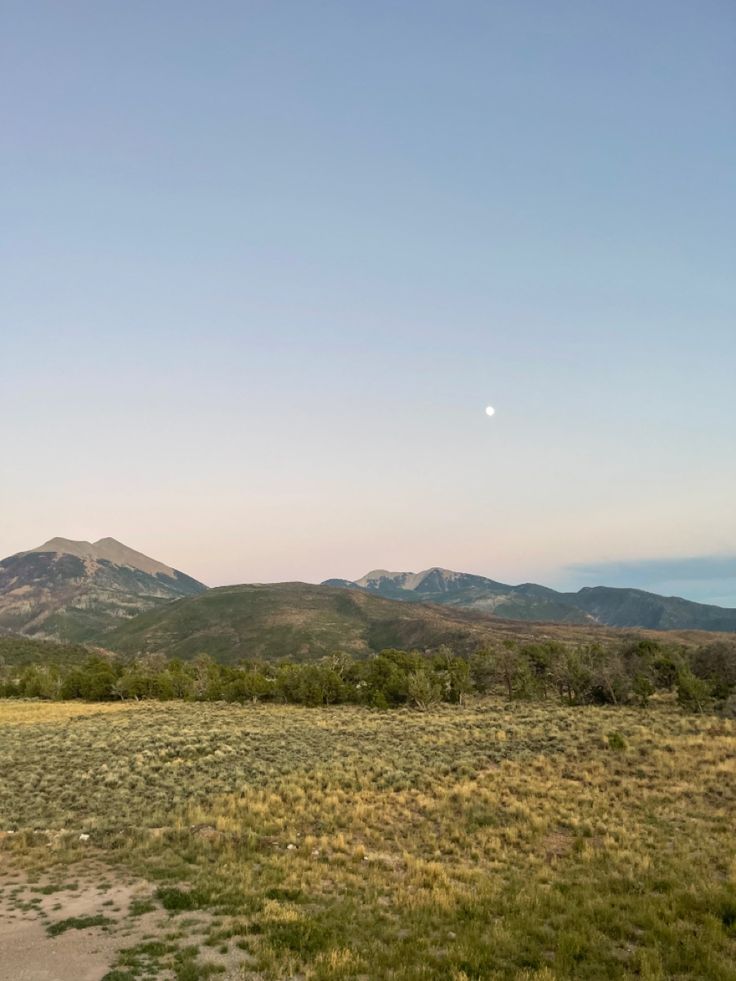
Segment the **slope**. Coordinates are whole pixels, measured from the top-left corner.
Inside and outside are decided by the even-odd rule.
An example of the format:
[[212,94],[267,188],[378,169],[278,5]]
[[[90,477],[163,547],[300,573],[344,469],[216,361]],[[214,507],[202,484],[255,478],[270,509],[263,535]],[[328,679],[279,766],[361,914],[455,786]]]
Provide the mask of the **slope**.
[[108,538],[92,543],[55,538],[37,548],[13,555],[0,562],[0,630],[73,642],[82,642],[99,636],[120,621],[177,598],[196,594],[207,589],[204,585],[178,571]]
[[[627,631],[596,625],[534,623],[506,620],[467,610],[415,603],[403,603],[358,590],[298,583],[218,587],[196,597],[179,600],[127,622],[101,637],[101,644],[127,657],[153,652],[188,660],[204,653],[220,662],[233,664],[247,659],[313,660],[338,651],[361,657],[388,647],[429,650],[445,644],[461,655],[506,641],[523,642],[554,640],[573,643],[608,643],[648,633]],[[706,641],[711,635],[682,632],[668,636],[687,645]]]
[[325,584],[360,590],[409,603],[431,603],[489,613],[512,619],[577,624],[598,624],[621,627],[676,630],[736,631],[736,610],[700,604],[676,597],[665,597],[639,590],[604,587],[586,587],[577,592],[563,593],[531,582],[514,586],[479,576],[435,567],[418,573],[375,570],[357,580],[327,580]]

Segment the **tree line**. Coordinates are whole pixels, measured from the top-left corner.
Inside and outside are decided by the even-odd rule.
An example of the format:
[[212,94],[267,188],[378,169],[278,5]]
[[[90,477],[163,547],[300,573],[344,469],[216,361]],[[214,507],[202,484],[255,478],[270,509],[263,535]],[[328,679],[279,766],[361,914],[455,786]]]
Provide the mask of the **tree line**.
[[573,646],[554,641],[524,644],[509,642],[462,657],[445,646],[432,653],[389,649],[360,660],[338,652],[313,663],[243,661],[235,666],[221,665],[205,654],[185,663],[156,653],[126,661],[94,652],[77,665],[56,661],[0,667],[0,697],[101,701],[142,699],[245,702],[280,702],[312,706],[351,703],[383,708],[407,705],[422,710],[440,702],[458,703],[471,694],[499,694],[510,700],[556,699],[567,704],[645,705],[657,692],[672,692],[685,710],[699,712],[714,710],[736,717],[736,645],[721,640],[689,650],[646,638],[611,647],[595,645]]

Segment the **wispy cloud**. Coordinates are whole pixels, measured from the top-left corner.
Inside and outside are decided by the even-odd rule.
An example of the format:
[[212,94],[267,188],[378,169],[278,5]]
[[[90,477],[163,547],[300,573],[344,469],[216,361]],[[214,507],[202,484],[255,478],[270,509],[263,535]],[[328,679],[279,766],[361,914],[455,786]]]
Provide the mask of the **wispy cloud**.
[[596,585],[623,586],[638,588],[666,595],[675,595],[700,602],[732,607],[736,607],[736,555],[712,555],[691,557],[603,562],[573,565],[566,568],[563,579],[568,588]]

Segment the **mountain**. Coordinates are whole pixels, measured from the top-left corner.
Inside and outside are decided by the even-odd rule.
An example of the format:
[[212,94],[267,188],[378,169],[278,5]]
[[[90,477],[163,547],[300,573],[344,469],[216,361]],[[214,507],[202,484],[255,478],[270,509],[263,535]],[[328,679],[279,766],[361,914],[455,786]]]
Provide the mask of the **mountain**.
[[430,603],[459,607],[511,619],[579,624],[591,624],[597,622],[594,616],[570,604],[562,594],[548,588],[531,584],[512,586],[480,576],[436,567],[417,573],[375,570],[355,581],[330,579],[323,584],[356,589],[407,602]]
[[57,640],[80,642],[99,638],[122,619],[129,618],[178,598],[195,595],[204,591],[207,587],[183,573],[130,548],[111,538],[102,539],[94,543],[55,538],[36,548],[10,556],[0,562],[0,630],[31,636],[49,637]]
[[692,602],[676,597],[664,597],[641,590],[606,587],[586,587],[576,592],[561,592],[531,583],[513,586],[475,575],[435,567],[419,573],[374,570],[356,581],[329,579],[323,584],[359,590],[406,602],[438,604],[483,612],[510,619],[577,624],[601,624],[614,627],[721,631],[736,631],[736,610]]
[[150,612],[117,627],[103,638],[106,648],[124,654],[160,652],[187,660],[205,652],[225,664],[251,658],[305,660],[339,651],[359,656],[390,646],[432,648],[445,642],[459,648],[476,646],[483,638],[483,630],[473,620],[448,610],[411,607],[366,593],[300,583],[282,583],[265,585],[244,585],[215,588],[194,598],[182,600]]
[[243,659],[269,659],[310,660],[338,651],[360,657],[388,647],[434,649],[445,643],[458,653],[469,653],[483,646],[509,639],[527,641],[551,639],[586,642],[621,639],[621,634],[595,625],[587,627],[508,621],[463,609],[402,602],[365,591],[299,583],[282,583],[263,585],[240,585],[211,589],[200,595],[172,603],[124,622],[101,638],[106,648],[126,656],[157,652],[187,660],[206,653],[222,663],[234,663]]
[[560,592],[535,584],[510,585],[475,575],[436,568],[417,573],[376,570],[356,581],[330,580],[320,586],[295,583],[222,587],[212,590],[181,572],[107,537],[94,543],[57,538],[0,561],[0,632],[72,643],[92,643],[124,654],[156,650],[185,657],[207,652],[227,662],[249,657],[308,658],[339,650],[359,655],[390,646],[433,648],[445,643],[462,652],[507,635],[521,640],[562,635],[563,629],[584,639],[601,639],[603,628],[639,628],[675,630],[736,631],[736,611],[631,589],[585,588],[575,593]]
[[599,622],[614,626],[644,626],[660,630],[683,629],[696,629],[723,632],[736,631],[736,610],[689,601],[678,597],[665,597],[638,589],[603,587],[585,587],[576,593],[568,594],[579,608],[587,612]]

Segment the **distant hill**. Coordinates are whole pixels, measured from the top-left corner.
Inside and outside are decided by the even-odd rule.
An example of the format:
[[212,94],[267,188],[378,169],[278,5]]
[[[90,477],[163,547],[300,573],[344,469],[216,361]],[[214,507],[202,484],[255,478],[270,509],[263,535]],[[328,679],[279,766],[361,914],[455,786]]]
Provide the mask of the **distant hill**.
[[94,543],[55,538],[40,546],[11,556],[0,562],[0,630],[31,636],[39,636],[77,643],[97,639],[122,619],[130,618],[174,599],[202,593],[207,587],[190,577],[108,537]]
[[574,593],[559,592],[546,587],[530,583],[513,586],[479,576],[435,567],[418,573],[375,570],[355,581],[332,579],[322,584],[361,590],[368,593],[411,603],[430,603],[473,610],[511,619],[577,624],[599,624],[618,627],[680,630],[736,631],[736,610],[701,604],[674,597],[664,597],[641,590],[604,587],[586,587]]
[[93,652],[85,646],[59,643],[49,640],[35,639],[14,635],[0,635],[0,677],[4,668],[13,668],[39,664],[69,667],[81,664],[88,660]]
[[[587,625],[539,623],[501,619],[468,609],[396,601],[361,590],[296,583],[218,587],[195,597],[179,600],[125,622],[102,637],[105,647],[126,657],[155,652],[187,660],[206,653],[219,662],[233,664],[245,659],[311,661],[340,650],[359,658],[388,647],[428,650],[447,644],[455,653],[465,654],[506,641],[527,642],[549,640],[577,643],[607,643],[644,635],[645,631],[623,631],[598,625],[589,621]],[[708,641],[708,634],[681,632],[671,638],[687,646]]]
[[390,646],[427,648],[446,643],[456,648],[474,648],[487,635],[481,625],[461,613],[436,608],[412,607],[366,593],[300,583],[282,583],[266,585],[244,585],[215,588],[193,598],[179,601],[140,616],[105,635],[104,645],[123,654],[158,652],[185,659],[206,653],[225,663],[251,658],[307,660],[340,650],[358,657]]
[[585,587],[576,593],[568,594],[578,607],[591,615],[599,622],[615,626],[633,626],[640,625],[660,630],[685,629],[694,629],[723,632],[736,631],[736,610],[689,601],[678,597],[665,597],[638,589],[603,587]]

